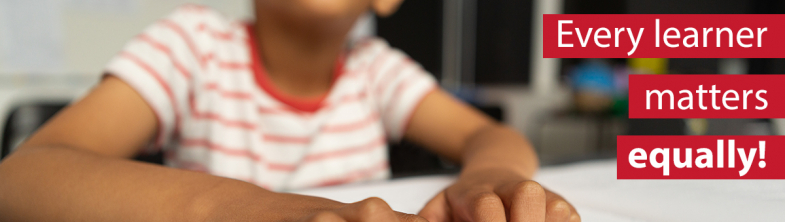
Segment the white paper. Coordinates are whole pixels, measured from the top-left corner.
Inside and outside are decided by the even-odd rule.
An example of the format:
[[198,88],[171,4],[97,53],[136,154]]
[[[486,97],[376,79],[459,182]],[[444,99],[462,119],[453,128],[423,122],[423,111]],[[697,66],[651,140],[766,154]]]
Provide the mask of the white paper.
[[[550,189],[559,193],[574,205],[584,221],[589,222],[644,221],[782,221],[781,211],[785,208],[785,181],[779,180],[616,180],[616,160],[602,160],[585,162],[561,166],[544,167],[535,179]],[[408,213],[415,213],[434,195],[453,181],[455,177],[445,176],[427,176],[372,183],[320,188],[294,192],[301,194],[319,196],[345,202],[355,202],[369,197],[376,196],[386,200],[393,209]]]
[[785,208],[785,181],[778,180],[616,180],[616,160],[610,160],[585,162],[555,167],[544,167],[538,174],[537,181],[565,197],[578,208],[579,213],[586,207],[646,221],[782,221],[781,211]]
[[[359,184],[319,188],[298,191],[292,192],[298,194],[316,196],[335,200],[341,202],[347,203],[356,202],[371,197],[379,197],[386,201],[394,210],[406,213],[415,214],[434,196],[455,181],[455,176],[443,176],[427,176]],[[579,205],[575,205],[582,217],[582,221],[587,222],[619,222],[642,221],[642,220],[603,210],[596,209]]]

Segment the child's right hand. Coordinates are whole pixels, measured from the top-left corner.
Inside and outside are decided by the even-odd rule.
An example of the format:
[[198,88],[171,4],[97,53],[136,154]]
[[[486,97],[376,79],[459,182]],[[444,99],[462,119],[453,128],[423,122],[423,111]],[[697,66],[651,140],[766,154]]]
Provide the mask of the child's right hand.
[[382,199],[375,197],[352,203],[343,203],[328,199],[318,197],[286,193],[280,193],[268,191],[243,182],[234,184],[231,188],[223,187],[216,190],[217,197],[210,195],[206,201],[209,206],[202,211],[210,216],[202,217],[205,221],[287,221],[310,222],[428,222],[422,217],[393,211],[391,207]]
[[426,222],[428,221],[419,216],[397,212],[392,210],[386,202],[380,198],[372,197],[359,202],[351,203],[335,209],[318,211],[307,216],[299,221],[305,222],[386,222]]

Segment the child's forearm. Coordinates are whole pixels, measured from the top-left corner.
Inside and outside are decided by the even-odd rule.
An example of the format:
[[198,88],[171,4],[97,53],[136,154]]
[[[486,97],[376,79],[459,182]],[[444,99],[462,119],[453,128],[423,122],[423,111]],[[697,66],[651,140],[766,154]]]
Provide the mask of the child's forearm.
[[[21,149],[0,164],[0,213],[5,220],[16,221],[198,221],[210,219],[222,219],[264,215],[266,219],[283,219],[288,215],[303,214],[297,210],[317,210],[321,208],[329,209],[339,206],[340,203],[320,198],[288,195],[270,192],[251,184],[235,180],[147,164],[116,158],[109,158],[82,151],[64,148],[27,147]],[[288,204],[292,198],[308,204]]]
[[492,124],[483,128],[468,138],[462,150],[463,155],[462,160],[465,172],[474,170],[502,168],[512,170],[522,175],[527,178],[531,179],[534,175],[539,166],[539,162],[537,156],[530,143],[524,137],[514,130],[508,127],[496,124]]

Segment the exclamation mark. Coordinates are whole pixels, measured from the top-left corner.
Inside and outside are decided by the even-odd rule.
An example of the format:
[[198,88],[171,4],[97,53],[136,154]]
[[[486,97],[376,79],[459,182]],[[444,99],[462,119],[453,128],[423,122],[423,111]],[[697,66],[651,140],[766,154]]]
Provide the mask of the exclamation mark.
[[759,164],[758,164],[760,168],[765,168],[766,166],[766,162],[764,161],[765,157],[765,150],[766,152],[765,145],[765,141],[759,141],[759,147],[760,153],[759,151],[760,157]]

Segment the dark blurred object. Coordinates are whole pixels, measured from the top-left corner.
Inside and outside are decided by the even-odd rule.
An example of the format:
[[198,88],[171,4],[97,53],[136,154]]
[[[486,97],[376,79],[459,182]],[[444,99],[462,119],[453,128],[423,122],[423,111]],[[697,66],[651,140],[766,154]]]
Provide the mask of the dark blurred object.
[[626,13],[635,14],[741,14],[750,13],[750,12],[755,1],[745,0],[627,0],[627,8]]
[[774,59],[757,58],[753,59],[749,59],[748,73],[753,74],[781,74],[785,73],[785,59]]
[[[460,82],[472,84],[528,84],[530,76],[531,37],[533,0],[504,0],[492,1],[462,0],[449,5],[461,12],[445,11],[446,3],[453,3],[443,1],[404,1],[398,12],[387,18],[377,18],[377,34],[388,41],[392,46],[400,49],[419,62],[439,79],[446,75],[454,75]],[[445,63],[444,59],[449,60],[454,57],[458,60]],[[446,16],[457,21],[445,20]],[[445,26],[445,22],[455,26]],[[456,44],[444,44],[445,41]],[[446,37],[444,33],[450,33]],[[455,14],[456,18],[451,17]]]
[[671,58],[672,59],[668,59],[668,72],[671,74],[715,74],[719,73],[719,59],[711,58],[679,58],[675,59]]
[[[785,73],[785,59],[775,59],[757,58],[749,59],[748,73],[753,74],[780,74]],[[779,0],[751,0],[752,6],[752,14],[781,14],[785,13],[785,1]]]
[[627,135],[686,135],[686,127],[684,119],[628,119],[628,131]]
[[476,84],[528,84],[530,80],[531,39],[533,0],[507,0],[483,1],[477,0],[476,34],[475,79]]
[[20,144],[47,120],[56,114],[61,109],[67,105],[65,104],[39,104],[37,105],[30,105],[18,107],[12,110],[7,117],[4,116],[0,118],[7,118],[2,133],[3,133],[1,150],[0,153],[0,160],[10,154],[11,150]]
[[538,119],[537,123],[532,124],[535,130],[530,137],[543,165],[560,164],[591,159],[616,157],[616,136],[627,134],[627,117],[619,117],[610,112],[600,113],[583,113],[576,110],[564,110],[548,114]]
[[774,129],[770,119],[707,119],[706,135],[774,135]]
[[592,91],[582,91],[574,94],[575,105],[579,112],[588,113],[602,113],[608,111],[612,107],[613,103],[613,98],[605,94],[599,93]]
[[564,13],[567,14],[618,14],[625,13],[628,0],[564,0]]
[[421,64],[426,70],[435,75],[437,79],[441,77],[442,51],[442,1],[432,0],[426,1],[404,1],[397,12],[391,16],[386,18],[381,18],[377,17],[377,35],[387,40],[391,46],[400,49],[407,54],[415,61]]

